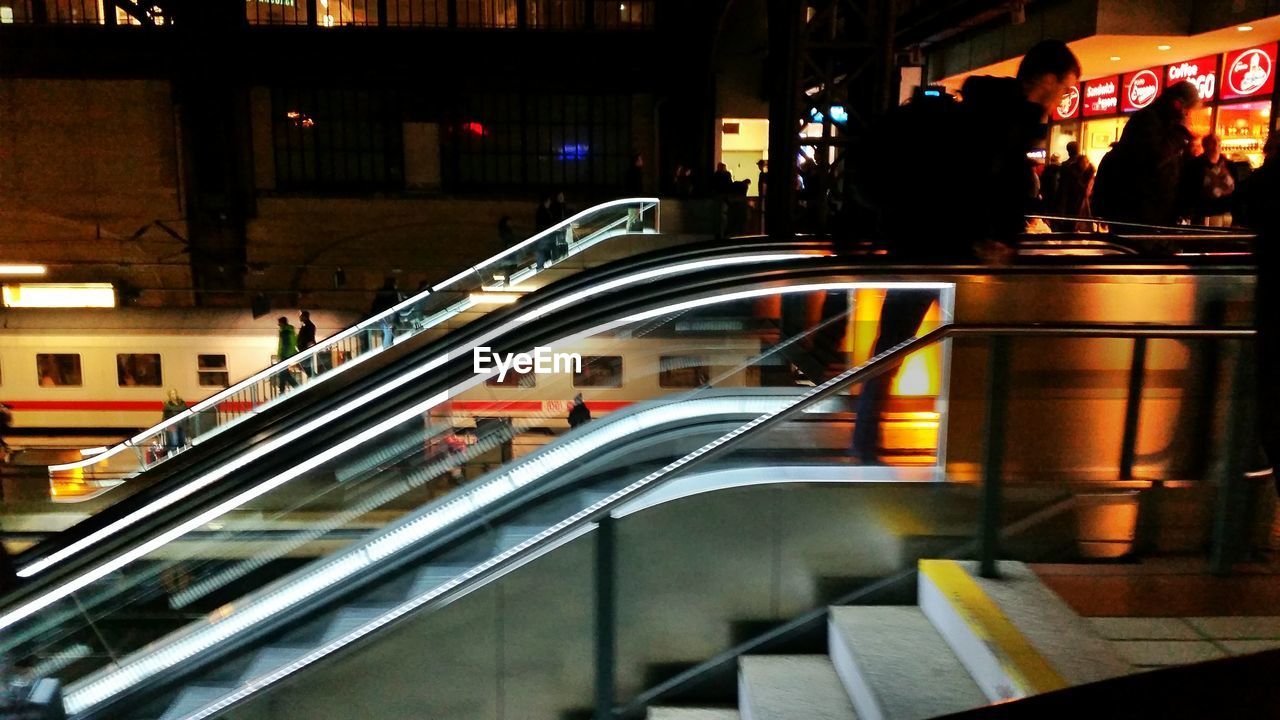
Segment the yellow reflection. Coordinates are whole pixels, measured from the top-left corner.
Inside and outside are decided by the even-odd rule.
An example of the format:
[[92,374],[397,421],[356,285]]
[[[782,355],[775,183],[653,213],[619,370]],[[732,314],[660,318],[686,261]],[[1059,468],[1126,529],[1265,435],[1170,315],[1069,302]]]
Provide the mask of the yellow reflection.
[[[902,397],[927,397],[939,395],[941,385],[941,347],[936,344],[912,353],[904,361],[891,386],[890,395]],[[880,313],[886,291],[882,289],[860,289],[855,292],[854,328],[851,334],[854,363],[862,363],[870,357],[878,332]],[[929,307],[916,338],[941,324],[941,313],[939,303],[935,302]]]

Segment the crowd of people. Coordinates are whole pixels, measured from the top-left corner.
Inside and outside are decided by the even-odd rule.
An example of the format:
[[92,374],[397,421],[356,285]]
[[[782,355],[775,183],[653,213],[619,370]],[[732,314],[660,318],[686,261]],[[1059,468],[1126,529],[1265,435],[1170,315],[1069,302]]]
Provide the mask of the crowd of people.
[[[1048,216],[1108,220],[1120,230],[1130,224],[1164,226],[1187,224],[1217,227],[1231,226],[1235,217],[1245,211],[1239,206],[1249,194],[1242,191],[1254,169],[1244,157],[1229,158],[1222,153],[1220,139],[1213,133],[1197,139],[1188,127],[1188,116],[1201,105],[1198,89],[1188,81],[1171,84],[1151,105],[1133,114],[1120,137],[1096,168],[1074,140],[1066,145],[1067,159],[1063,162],[1054,154],[1039,171],[1038,210]],[[1052,229],[1064,232],[1081,228],[1078,224],[1065,220],[1050,221]]]

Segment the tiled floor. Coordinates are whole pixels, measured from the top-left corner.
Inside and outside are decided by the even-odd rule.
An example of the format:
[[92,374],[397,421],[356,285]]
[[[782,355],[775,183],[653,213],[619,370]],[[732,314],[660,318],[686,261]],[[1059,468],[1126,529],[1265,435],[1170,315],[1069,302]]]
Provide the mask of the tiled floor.
[[1111,642],[1124,658],[1137,667],[1159,667],[1197,662],[1264,650],[1280,648],[1280,616],[1261,616],[1255,617],[1128,618],[1106,617],[1089,619],[1096,631]]
[[1280,565],[1274,562],[1241,565],[1233,575],[1222,577],[1211,575],[1202,559],[1181,558],[1144,561],[1138,564],[1096,565],[1035,565],[1038,576],[1080,614],[1088,618],[1099,635],[1110,640],[1121,655],[1136,667],[1150,668],[1189,663],[1280,648]]

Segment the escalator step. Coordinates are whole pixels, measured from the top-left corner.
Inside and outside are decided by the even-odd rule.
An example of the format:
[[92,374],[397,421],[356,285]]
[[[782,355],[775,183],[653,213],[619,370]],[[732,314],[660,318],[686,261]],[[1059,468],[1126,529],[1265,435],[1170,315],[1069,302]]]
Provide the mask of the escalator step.
[[403,599],[407,600],[429,591],[471,569],[473,565],[430,565],[420,569],[415,575],[410,588]]
[[184,687],[173,702],[158,720],[178,720],[198,711],[235,690],[236,686],[232,684],[226,685],[193,685]]
[[324,644],[344,636],[388,612],[394,606],[389,605],[374,605],[343,607],[332,615],[319,644]]
[[274,645],[266,647],[258,651],[250,664],[241,676],[241,683],[246,682],[287,665],[299,659],[314,649],[314,647],[293,645],[285,646]]

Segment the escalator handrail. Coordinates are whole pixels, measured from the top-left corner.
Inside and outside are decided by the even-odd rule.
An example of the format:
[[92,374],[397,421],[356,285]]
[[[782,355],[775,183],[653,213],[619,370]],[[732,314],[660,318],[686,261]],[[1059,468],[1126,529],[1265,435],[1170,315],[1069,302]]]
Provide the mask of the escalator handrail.
[[[601,267],[614,269],[595,281],[595,285],[586,288],[573,277],[561,289],[542,296],[542,300],[527,307],[509,306],[510,310],[491,314],[460,330],[460,336],[434,340],[417,351],[426,359],[456,358],[459,346],[466,346],[495,336],[516,322],[518,327],[531,326],[532,321],[551,311],[548,306],[555,306],[584,293],[589,294],[600,286],[661,271],[670,274],[682,266],[726,265],[743,266],[752,265],[762,260],[789,261],[827,256],[831,253],[819,243],[792,243],[788,253],[775,243],[749,247],[736,242],[731,245],[732,252],[725,252],[720,244],[694,246],[675,254],[675,259],[659,251],[648,255],[652,267],[643,264],[639,270],[627,273],[620,270],[618,264]],[[79,547],[94,548],[97,556],[106,552],[95,539],[109,528],[90,528],[72,536],[56,550],[45,549],[20,564],[22,577],[42,577],[47,568],[64,560],[68,553]],[[61,581],[56,578],[46,578],[19,587],[14,593],[3,598],[6,609],[12,609],[35,595],[46,594],[49,587]],[[406,379],[405,372],[391,372],[386,379],[373,381],[379,388],[393,383],[403,383]],[[521,314],[528,313],[530,321],[519,326]],[[190,482],[184,482],[178,488],[184,492],[190,490]],[[636,265],[635,259],[626,262],[627,268]],[[310,422],[300,418],[295,424]],[[455,387],[452,382],[444,387]],[[29,557],[25,552],[21,559]]]
[[[1251,339],[1256,331],[1241,327],[1173,326],[1134,323],[1124,324],[1044,323],[1040,324],[949,324],[905,341],[845,371],[723,435],[509,549],[463,573],[422,596],[388,610],[387,615],[371,623],[379,627],[423,606],[436,606],[525,563],[550,549],[591,530],[604,516],[690,470],[720,456],[774,426],[794,419],[808,407],[891,370],[911,353],[946,339],[984,337],[1127,338],[1199,340],[1204,339]],[[412,517],[343,551],[343,555],[370,552],[372,544],[388,537]],[[68,688],[73,693],[90,682],[102,682],[115,673],[130,674],[127,658],[109,672],[94,675]],[[347,644],[334,640],[318,651],[291,664],[290,673]],[[184,657],[190,650],[173,647],[185,634],[171,642],[152,645],[147,653],[168,652]],[[221,710],[266,685],[284,678],[273,676],[255,683],[252,690],[239,692],[229,703],[218,702]],[[286,609],[267,602],[269,614],[284,613]],[[253,608],[254,602],[235,604],[238,612]],[[451,502],[469,502],[466,492]],[[368,632],[356,631],[350,635],[351,641]],[[251,614],[261,615],[266,611],[259,609]]]
[[[480,268],[500,265],[504,258],[517,257],[543,239],[565,231],[585,218],[613,208],[635,205],[641,213],[660,207],[658,198],[643,197],[617,199],[588,208],[461,272],[393,306],[323,340],[313,346],[281,360],[189,407],[185,411],[164,420],[121,443],[77,461],[49,466],[49,473],[72,472],[94,465],[130,449],[140,447],[173,426],[190,421],[200,413],[215,409],[227,400],[282,371],[316,357],[323,352],[332,350],[341,342],[397,316],[466,277],[481,272]],[[335,375],[339,372],[335,369],[318,375],[305,385],[302,389],[314,387],[318,383]],[[214,431],[239,422],[240,417],[220,425]],[[179,448],[157,462],[169,459],[186,448]],[[361,355],[359,359],[370,357],[378,351],[372,350]],[[359,361],[356,357],[348,365]]]

